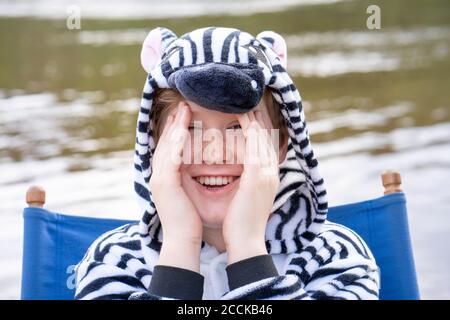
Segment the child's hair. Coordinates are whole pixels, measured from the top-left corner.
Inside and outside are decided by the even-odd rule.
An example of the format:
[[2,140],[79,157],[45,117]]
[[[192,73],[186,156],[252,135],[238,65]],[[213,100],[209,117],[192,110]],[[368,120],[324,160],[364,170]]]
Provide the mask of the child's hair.
[[[177,106],[179,102],[183,101],[184,97],[176,89],[157,89],[153,99],[153,104],[150,116],[152,120],[153,130],[152,134],[156,145],[157,145],[162,129],[163,120],[166,119],[170,111],[173,107]],[[265,88],[262,99],[264,99],[266,103],[270,119],[274,128],[279,130],[279,135],[280,147],[288,138],[288,133],[285,120],[281,113],[279,104],[273,96],[270,89]]]

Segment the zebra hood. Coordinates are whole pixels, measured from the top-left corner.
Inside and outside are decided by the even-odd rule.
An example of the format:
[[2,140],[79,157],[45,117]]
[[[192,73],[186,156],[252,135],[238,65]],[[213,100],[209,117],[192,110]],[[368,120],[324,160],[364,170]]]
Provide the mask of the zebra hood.
[[261,32],[255,37],[248,33],[233,28],[213,27],[197,29],[178,38],[172,31],[158,26],[150,32],[144,42],[141,54],[142,65],[148,73],[144,88],[137,124],[134,164],[135,168],[135,190],[142,213],[139,230],[144,242],[143,247],[158,247],[163,239],[162,230],[149,187],[149,183],[152,172],[151,164],[152,156],[155,150],[155,143],[152,137],[152,122],[150,117],[154,92],[160,88],[175,88],[186,98],[206,108],[228,113],[241,113],[248,112],[260,102],[265,86],[269,87],[274,97],[279,104],[288,129],[289,137],[288,151],[285,160],[280,166],[280,185],[266,229],[266,244],[269,254],[298,252],[317,235],[326,219],[327,209],[326,193],[323,180],[318,171],[318,164],[311,146],[300,94],[286,70],[287,50],[285,40],[278,34],[272,31]]

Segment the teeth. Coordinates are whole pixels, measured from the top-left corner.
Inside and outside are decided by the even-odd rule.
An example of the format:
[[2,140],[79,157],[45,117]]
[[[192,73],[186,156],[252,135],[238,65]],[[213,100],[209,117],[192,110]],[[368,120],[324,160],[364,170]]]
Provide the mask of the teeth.
[[198,176],[200,177],[196,177],[196,179],[200,184],[204,185],[208,185],[219,186],[226,185],[234,181],[235,177],[231,176],[222,176],[218,177],[210,176]]

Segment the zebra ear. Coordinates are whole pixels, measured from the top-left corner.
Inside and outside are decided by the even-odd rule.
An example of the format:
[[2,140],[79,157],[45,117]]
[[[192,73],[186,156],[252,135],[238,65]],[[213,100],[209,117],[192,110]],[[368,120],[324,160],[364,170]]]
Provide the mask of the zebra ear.
[[255,37],[266,46],[270,48],[277,54],[280,59],[282,65],[286,70],[287,64],[287,47],[285,39],[279,34],[273,31],[263,31]]
[[141,54],[141,64],[144,69],[148,74],[153,69],[165,50],[177,37],[172,31],[166,28],[161,27],[157,27],[149,32],[143,43]]

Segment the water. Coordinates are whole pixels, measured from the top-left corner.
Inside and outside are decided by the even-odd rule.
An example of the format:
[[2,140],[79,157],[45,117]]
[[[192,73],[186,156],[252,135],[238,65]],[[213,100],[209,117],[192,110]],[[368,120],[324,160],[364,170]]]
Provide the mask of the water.
[[[3,222],[0,237],[0,298],[18,298],[20,294],[22,211],[26,189],[32,184],[43,185],[47,192],[46,208],[71,214],[132,219],[139,219],[132,183],[132,163],[135,124],[145,75],[139,64],[140,44],[150,29],[157,26],[168,27],[179,35],[196,28],[212,25],[237,27],[255,34],[267,29],[275,30],[286,38],[288,46],[288,70],[302,93],[313,143],[327,186],[331,206],[378,197],[382,194],[380,174],[385,169],[395,169],[401,172],[408,203],[410,226],[422,298],[450,298],[450,277],[447,271],[450,252],[444,245],[450,240],[450,92],[449,88],[450,9],[447,1],[381,1],[382,30],[368,30],[365,25],[367,1],[322,1],[317,6],[309,1],[280,1],[276,9],[266,2],[245,1],[248,11],[239,12],[226,1],[196,2],[190,6],[181,0],[164,3],[136,1],[129,7],[111,0],[108,9],[79,0],[83,15],[82,30],[66,30],[64,3],[51,7],[49,1],[34,1],[32,6],[26,1],[0,1],[0,214]],[[175,3],[190,10],[169,10]],[[226,12],[216,9],[223,5],[230,7]]]

